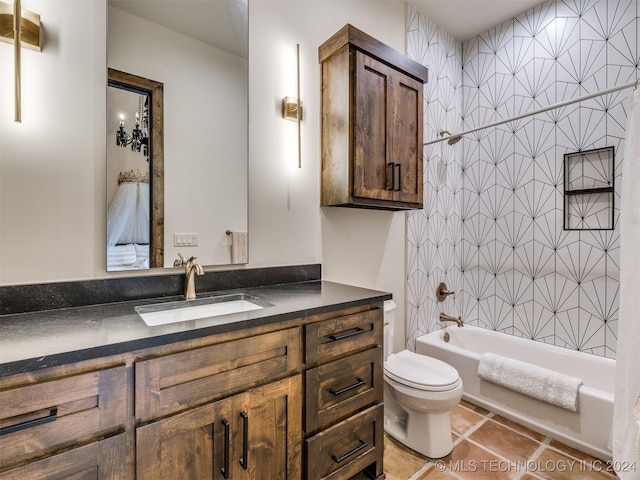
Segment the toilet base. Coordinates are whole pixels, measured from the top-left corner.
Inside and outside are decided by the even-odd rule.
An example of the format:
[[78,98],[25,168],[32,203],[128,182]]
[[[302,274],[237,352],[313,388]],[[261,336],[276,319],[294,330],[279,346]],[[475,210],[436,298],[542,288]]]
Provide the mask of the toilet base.
[[450,419],[448,413],[430,414],[425,414],[416,413],[406,416],[405,421],[393,421],[396,419],[388,419],[385,413],[385,432],[404,445],[429,458],[441,458],[451,453],[453,446],[450,429]]
[[[429,458],[441,458],[451,453],[453,446],[451,435],[449,409],[434,412],[418,411],[414,409],[403,408],[395,397],[392,387],[385,382],[384,395],[384,428],[385,432],[404,445]],[[450,409],[457,404],[462,393],[461,385],[452,403]]]

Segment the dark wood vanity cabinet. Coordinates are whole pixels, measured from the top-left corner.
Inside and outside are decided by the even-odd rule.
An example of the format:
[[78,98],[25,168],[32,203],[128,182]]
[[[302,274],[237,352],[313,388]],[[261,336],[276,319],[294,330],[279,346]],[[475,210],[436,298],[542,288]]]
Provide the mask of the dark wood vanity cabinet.
[[321,205],[386,209],[395,210],[423,208],[423,85],[428,80],[426,68],[350,25],[346,25],[319,48],[319,60],[321,64],[321,148],[322,166]]
[[110,480],[209,479],[256,480],[347,479],[366,471],[367,478],[383,478],[382,352],[383,304],[376,302],[193,339],[27,373],[0,377],[0,479],[30,480],[72,478]]

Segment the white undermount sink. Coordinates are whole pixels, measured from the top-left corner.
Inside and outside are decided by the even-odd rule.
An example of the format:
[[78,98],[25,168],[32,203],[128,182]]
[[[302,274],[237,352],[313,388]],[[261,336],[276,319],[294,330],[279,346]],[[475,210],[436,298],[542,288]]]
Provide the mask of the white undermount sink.
[[[232,295],[213,296],[200,298],[149,305],[135,307],[136,311],[148,326],[156,326],[188,321],[214,317],[218,317],[261,309],[272,305],[257,298],[243,294],[234,294]],[[227,323],[234,320],[234,317],[228,317],[219,323]]]

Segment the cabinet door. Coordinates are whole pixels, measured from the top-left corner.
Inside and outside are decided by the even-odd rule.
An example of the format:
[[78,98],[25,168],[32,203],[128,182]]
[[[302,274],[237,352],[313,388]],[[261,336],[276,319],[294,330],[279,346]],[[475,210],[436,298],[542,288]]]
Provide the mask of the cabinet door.
[[353,196],[371,199],[392,200],[394,196],[394,169],[389,159],[391,152],[390,131],[388,131],[388,121],[392,112],[391,85],[393,81],[394,70],[382,63],[358,51],[356,56],[355,95],[356,108],[355,108],[353,149],[354,153],[353,178]]
[[297,376],[279,381],[208,404],[138,428],[136,432],[137,438],[137,476],[138,480],[185,479],[265,479],[299,479],[301,469],[301,376]]
[[423,134],[422,115],[423,87],[422,83],[357,50],[356,54],[356,103],[354,127],[354,196],[375,199],[417,204],[422,204],[423,179],[422,166],[422,138]]
[[422,204],[423,198],[423,124],[422,117],[423,87],[422,83],[395,70],[390,87],[392,91],[391,95],[393,107],[392,115],[388,118],[389,122],[388,127],[390,134],[391,150],[390,161],[393,165],[394,200],[402,202]]

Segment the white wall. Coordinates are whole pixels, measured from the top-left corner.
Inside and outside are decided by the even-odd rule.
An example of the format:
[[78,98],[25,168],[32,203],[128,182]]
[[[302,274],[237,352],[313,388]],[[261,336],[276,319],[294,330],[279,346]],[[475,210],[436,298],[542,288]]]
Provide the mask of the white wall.
[[0,285],[29,283],[105,276],[106,201],[105,196],[105,92],[106,78],[105,59],[106,5],[103,1],[30,0],[22,6],[40,14],[44,27],[44,51],[39,53],[23,49],[23,123],[13,122],[13,45],[0,43]]
[[[249,226],[250,238],[249,267],[323,263],[323,278],[392,292],[399,308],[398,342],[402,345],[404,297],[404,252],[405,214],[319,207],[319,83],[318,46],[348,22],[404,53],[405,47],[404,3],[397,1],[284,1],[250,0],[250,97]],[[0,43],[0,285],[124,276],[105,272],[105,248],[106,176],[105,170],[106,6],[105,1],[31,0],[24,7],[41,13],[46,37],[43,53],[23,52],[23,124],[13,123],[12,59],[11,46]],[[280,101],[285,95],[295,95],[295,43],[301,44],[302,90],[305,112],[302,136],[303,169],[296,169],[295,124],[280,119]]]
[[[405,7],[401,1],[287,1],[251,0],[250,8],[250,265],[263,265],[322,262],[324,279],[392,292],[397,305],[396,345],[401,346],[404,335],[404,243],[406,214],[319,206],[320,145],[319,140],[320,67],[318,63],[318,47],[348,22],[401,52],[405,52]],[[295,124],[282,120],[280,113],[281,97],[295,95],[295,50],[298,42],[301,50],[301,95],[304,105],[304,117],[302,133],[302,169],[296,169],[297,151]]]

